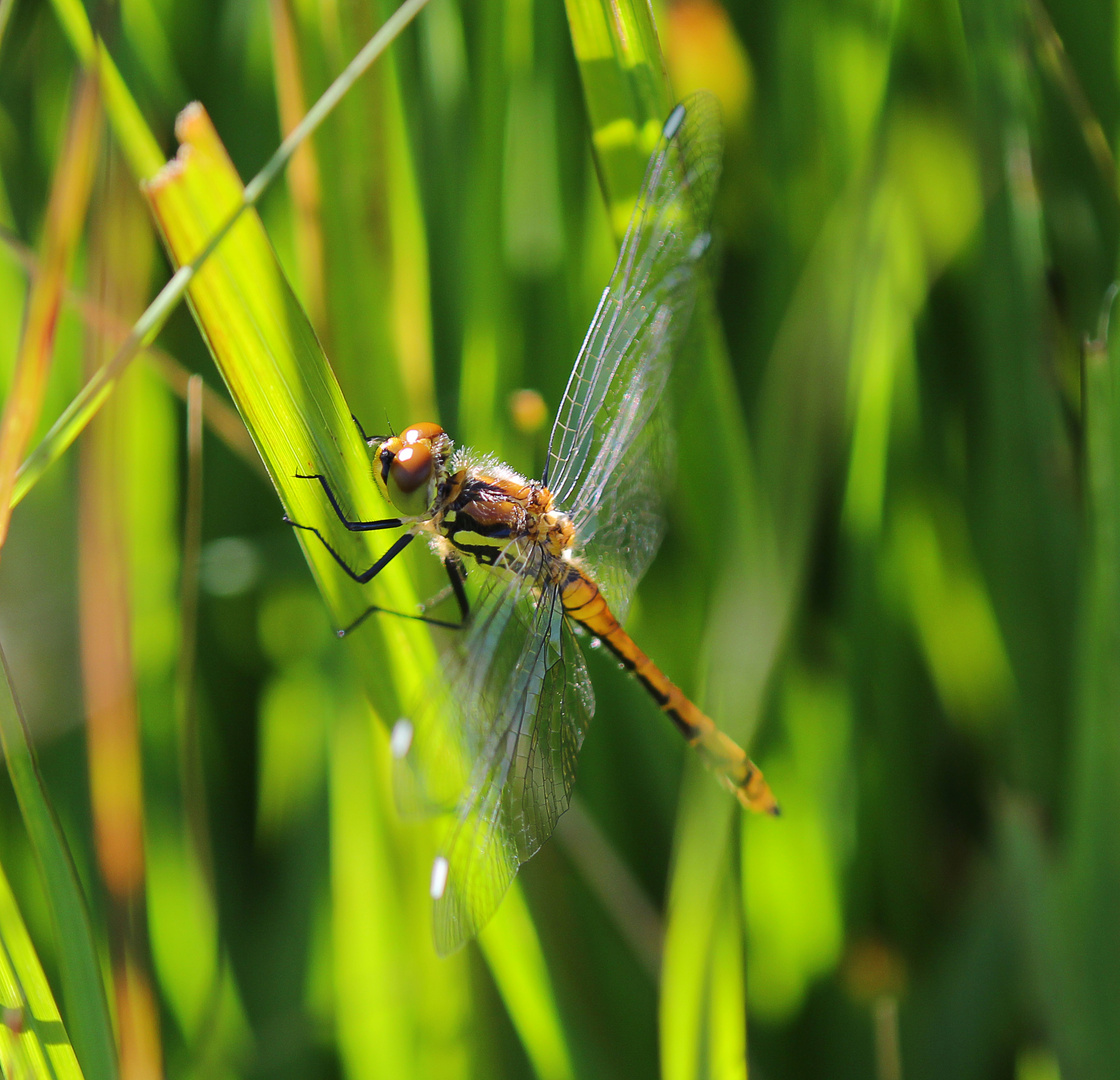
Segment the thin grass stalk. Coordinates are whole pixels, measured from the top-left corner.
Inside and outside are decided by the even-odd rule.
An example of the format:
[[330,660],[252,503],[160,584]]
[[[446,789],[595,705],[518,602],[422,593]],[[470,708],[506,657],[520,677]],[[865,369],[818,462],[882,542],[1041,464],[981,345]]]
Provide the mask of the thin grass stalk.
[[585,808],[581,799],[575,797],[558,823],[556,834],[571,860],[612,919],[640,965],[655,983],[660,976],[664,928],[661,916],[620,855]]
[[1027,0],[1026,9],[1039,60],[1065,98],[1079,126],[1083,141],[1103,179],[1114,194],[1120,195],[1120,171],[1101,122],[1086,94],[1076,70],[1042,0]]
[[301,144],[325,119],[349,89],[423,8],[428,0],[405,0],[367,43],[292,131],[262,169],[245,187],[239,204],[213,233],[192,260],[178,269],[134,325],[129,335],[111,359],[98,369],[52,427],[46,436],[19,468],[10,496],[11,507],[17,505],[43,474],[66,450],[101,406],[118,378],[136,354],[151,343],[182,298],[194,277],[246,210],[254,206]]
[[150,175],[161,165],[162,157],[158,143],[148,128],[142,114],[103,43],[94,33],[85,9],[80,0],[51,0],[54,11],[83,68],[98,74],[105,111],[118,143],[137,179]]
[[180,589],[180,650],[176,676],[177,726],[179,738],[180,785],[187,824],[197,858],[213,898],[215,885],[209,838],[204,781],[197,723],[195,686],[203,496],[203,465],[204,381],[200,375],[190,375],[187,390],[187,482],[183,532]]
[[[327,329],[324,270],[324,243],[320,214],[322,197],[318,158],[314,144],[307,140],[295,151],[288,177],[288,185],[293,205],[296,249],[305,303],[311,321],[320,335],[328,352],[330,347]],[[304,81],[297,40],[295,23],[290,0],[270,0],[269,7],[275,82],[281,129],[285,137],[292,132],[306,112]]]
[[[220,394],[204,383],[202,389],[204,419],[210,429],[230,450],[259,475],[267,479],[267,473],[239,415]],[[127,336],[129,328],[119,317],[87,294],[68,286],[62,294],[65,306],[75,311],[87,327],[106,337],[113,337],[119,340]],[[191,374],[175,357],[154,344],[142,351],[141,356],[151,363],[172,391],[185,403]],[[7,229],[0,228],[0,241],[33,281],[40,273],[40,263],[34,253]]]

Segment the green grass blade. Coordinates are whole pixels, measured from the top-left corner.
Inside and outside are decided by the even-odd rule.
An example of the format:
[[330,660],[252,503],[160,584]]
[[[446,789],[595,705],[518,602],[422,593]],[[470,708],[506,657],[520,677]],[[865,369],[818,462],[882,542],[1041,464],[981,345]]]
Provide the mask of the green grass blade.
[[506,896],[494,919],[481,933],[479,943],[539,1080],[568,1080],[575,1075],[567,1042],[567,1034],[555,1001],[541,944],[521,891],[514,887]]
[[47,1080],[80,1080],[82,1074],[43,971],[4,873],[0,867],[0,1007],[4,1015],[0,1030],[0,1074],[9,1077],[43,1078]]
[[661,1061],[661,1076],[666,1080],[687,1080],[705,1074],[703,1063],[709,1025],[713,1024],[712,976],[726,982],[728,975],[721,962],[713,967],[714,947],[727,933],[725,918],[739,919],[737,905],[723,905],[724,918],[717,918],[720,895],[730,888],[730,860],[733,819],[739,808],[697,763],[689,763],[677,824],[677,841],[670,887],[659,1006]]
[[[1090,542],[1082,630],[1080,683],[1071,779],[1071,824],[1068,861],[1060,875],[1057,897],[1060,951],[1059,993],[1042,984],[1059,1029],[1058,1039],[1069,1074],[1105,1075],[1120,1056],[1120,1004],[1111,989],[1120,961],[1120,933],[1110,916],[1120,887],[1120,791],[1115,780],[1120,772],[1120,743],[1116,723],[1116,704],[1120,696],[1120,485],[1120,335],[1115,335],[1106,348],[1103,342],[1088,349],[1084,368],[1085,434]],[[1046,926],[1035,926],[1036,937],[1045,942],[1050,933]]]
[[[734,1039],[745,1021],[741,1010],[729,1025],[728,1003],[745,997],[741,951],[733,962],[717,954],[731,939],[741,940],[740,905],[719,902],[731,889],[733,818],[738,806],[692,761],[679,807],[659,1005],[662,1076],[682,1080],[745,1058],[745,1046]],[[598,3],[569,0],[569,20],[592,125],[596,161],[616,236],[624,232],[651,148],[674,100],[662,60],[650,8],[624,5],[622,11]],[[705,452],[728,466],[719,474],[689,462],[687,441],[682,448],[681,474],[702,480],[691,485],[689,500],[696,508],[693,521],[705,520],[705,506],[731,504],[740,527],[728,530],[734,538],[720,568],[696,558],[698,592],[704,577],[755,561],[761,514],[753,505],[749,474],[750,448],[735,406],[737,400],[725,347],[714,327],[710,305],[701,304],[690,340],[695,352],[680,363],[689,367],[687,382],[693,389],[681,429],[699,422],[707,433]],[[730,714],[736,738],[758,718],[749,709]],[[759,689],[773,651],[761,650]],[[733,678],[747,674],[740,659],[726,668]],[[720,593],[741,601],[744,592],[725,588]],[[728,681],[717,671],[715,681]]]
[[[342,505],[356,518],[371,520],[396,516],[373,482],[368,454],[313,330],[284,277],[258,217],[251,211],[236,222],[192,283],[189,294],[193,313],[292,521],[316,527],[356,569],[370,566],[387,547],[377,534],[348,534],[340,527],[318,483],[296,478],[302,474],[323,474]],[[177,130],[184,145],[178,158],[145,189],[170,253],[178,265],[189,264],[242,202],[241,184],[204,110],[195,105],[181,115]],[[417,600],[399,565],[393,564],[378,576],[375,587],[366,589],[349,580],[312,533],[295,530],[338,627],[349,626],[373,601],[397,611],[413,610]],[[405,701],[419,692],[418,674],[432,655],[429,637],[419,625],[398,619],[386,628],[386,637],[401,660],[390,668]],[[372,619],[354,636],[366,669],[384,673],[385,656],[370,645],[377,639]],[[399,715],[384,697],[384,680],[372,680],[387,715]]]
[[[385,547],[376,537],[367,543],[343,535],[317,484],[295,478],[297,473],[323,472],[344,506],[369,519],[394,515],[372,482],[367,455],[332,374],[304,315],[282,276],[256,215],[247,215],[232,229],[190,288],[191,306],[291,518],[318,527],[357,566],[368,566]],[[177,260],[188,260],[237,197],[238,181],[203,112],[195,107],[180,121],[180,135],[189,150],[147,189],[168,246]],[[496,979],[517,984],[506,1001],[521,1003],[524,1015],[514,1017],[527,1048],[546,1076],[568,1076],[571,1070],[555,1008],[542,978],[543,960],[527,915],[516,921],[518,949],[493,946]],[[386,674],[396,684],[396,702],[412,703],[423,688],[421,659],[432,660],[430,641],[423,630],[401,620],[381,622],[389,652],[377,645],[372,620],[356,636],[368,687],[383,716],[398,716],[384,689]],[[361,588],[345,577],[317,540],[297,532],[338,626],[345,626],[367,607],[370,595],[394,610],[410,610],[416,599],[397,563],[377,577],[376,591]],[[505,901],[513,919],[521,901],[515,889]]]
[[43,877],[47,897],[58,939],[64,945],[59,949],[62,983],[72,1037],[86,1076],[92,1080],[115,1080],[117,1069],[113,1035],[92,928],[71,857],[45,790],[15,694],[6,658],[0,650],[0,662],[4,670],[4,684],[0,691],[0,740],[26,828]]
[[84,7],[79,0],[53,0],[54,10],[65,33],[80,61],[87,69],[96,67],[100,77],[103,103],[118,142],[138,180],[149,177],[160,167],[163,159],[159,146],[107,49],[95,36]]
[[566,6],[574,51],[579,65],[599,173],[616,238],[624,234],[647,163],[674,100],[661,53],[651,6],[631,0],[611,4],[602,0],[567,0]]

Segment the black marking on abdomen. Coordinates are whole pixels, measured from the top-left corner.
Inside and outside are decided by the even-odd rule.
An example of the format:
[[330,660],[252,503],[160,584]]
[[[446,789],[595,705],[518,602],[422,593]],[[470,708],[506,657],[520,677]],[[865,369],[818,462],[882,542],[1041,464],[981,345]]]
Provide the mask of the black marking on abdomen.
[[[608,637],[601,637],[600,639],[620,662],[626,670],[632,673],[635,671],[635,665],[633,659],[622,653]],[[641,676],[637,676],[646,686],[645,681]]]
[[670,696],[661,691],[644,675],[636,670],[636,666],[634,660],[620,651],[607,637],[600,638],[608,648],[620,662],[625,669],[633,675],[653,699],[659,708],[663,708],[670,701]]
[[670,701],[669,695],[663,693],[656,687],[642,674],[635,672],[635,676],[661,709]]
[[674,708],[664,710],[666,714],[678,728],[687,740],[691,743],[699,736],[699,729],[688,721]]
[[511,537],[513,531],[511,525],[507,522],[496,522],[489,524],[480,523],[468,513],[460,512],[453,515],[449,514],[444,518],[445,525],[450,525],[445,531],[446,537],[454,542],[455,535],[460,532],[472,532],[480,536],[497,539],[506,539]]

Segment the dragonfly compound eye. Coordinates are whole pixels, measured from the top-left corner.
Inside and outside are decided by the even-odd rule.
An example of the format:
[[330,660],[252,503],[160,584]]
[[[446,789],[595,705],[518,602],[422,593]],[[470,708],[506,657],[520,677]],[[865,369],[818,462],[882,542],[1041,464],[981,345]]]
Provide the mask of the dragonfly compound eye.
[[437,424],[430,422],[422,422],[410,426],[401,435],[402,442],[407,446],[423,441],[434,443],[445,434],[442,428]]
[[393,502],[406,514],[417,515],[429,509],[429,483],[434,473],[434,459],[430,448],[424,441],[403,447],[398,451],[389,466],[388,489]]
[[396,455],[390,466],[390,474],[393,483],[405,495],[411,494],[427,483],[432,474],[433,460],[430,448],[422,443],[403,447]]

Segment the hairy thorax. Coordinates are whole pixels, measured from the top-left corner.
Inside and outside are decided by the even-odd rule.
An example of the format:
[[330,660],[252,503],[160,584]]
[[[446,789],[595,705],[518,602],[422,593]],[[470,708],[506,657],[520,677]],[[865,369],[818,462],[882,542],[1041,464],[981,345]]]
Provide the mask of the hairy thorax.
[[487,565],[543,554],[548,560],[570,560],[575,531],[568,515],[554,508],[552,495],[547,489],[510,471],[493,472],[464,468],[449,476],[441,494],[441,508],[432,521],[433,530],[460,553]]

